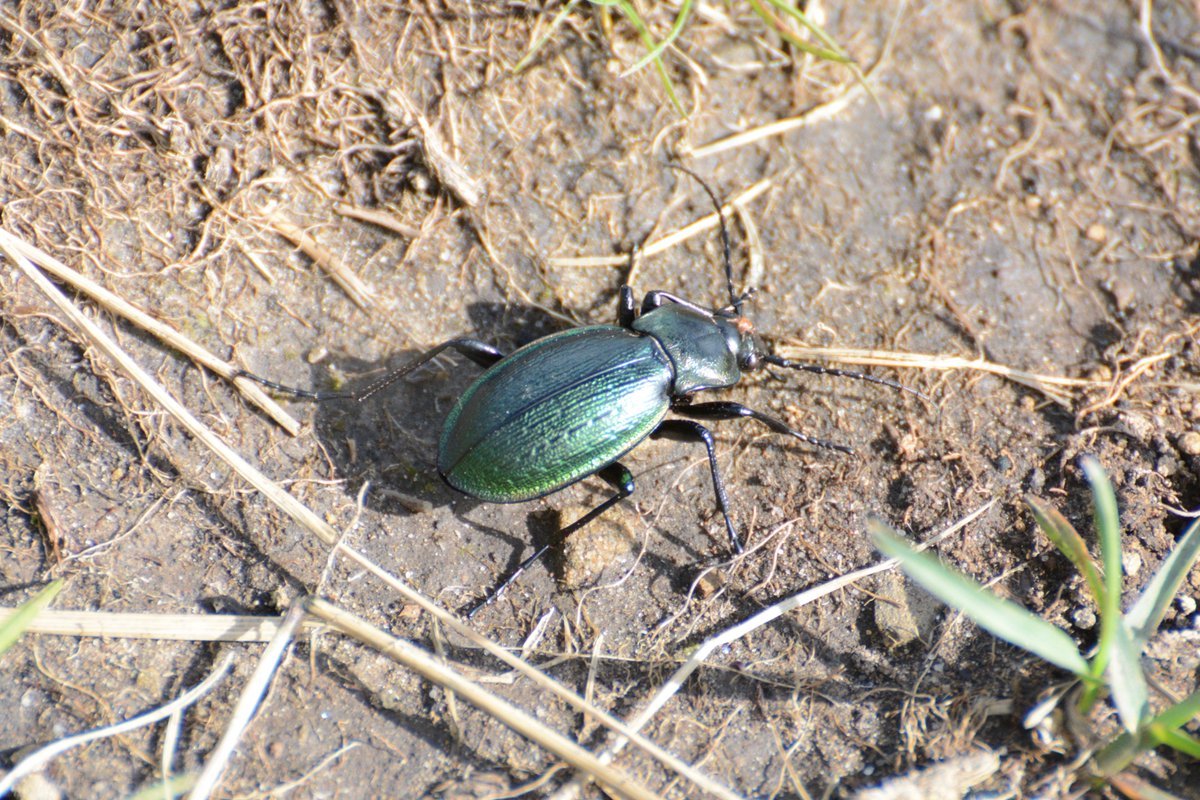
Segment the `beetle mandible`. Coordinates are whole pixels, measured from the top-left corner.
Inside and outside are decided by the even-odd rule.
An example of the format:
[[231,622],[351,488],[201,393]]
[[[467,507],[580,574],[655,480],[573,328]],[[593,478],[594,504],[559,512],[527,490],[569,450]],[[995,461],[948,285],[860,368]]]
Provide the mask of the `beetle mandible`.
[[[776,432],[819,447],[852,453],[850,448],[796,431],[779,419],[732,401],[694,402],[697,393],[731,387],[744,375],[769,366],[869,381],[925,396],[896,382],[859,373],[788,360],[768,352],[741,309],[749,293],[739,296],[734,292],[729,239],[721,207],[711,189],[691,171],[676,166],[697,180],[717,208],[724,250],[729,306],[712,310],[665,291],[647,291],[638,310],[631,286],[620,288],[616,324],[579,327],[542,337],[507,355],[475,338],[455,338],[436,346],[359,392],[311,392],[277,384],[249,373],[240,373],[272,388],[310,398],[364,401],[450,349],[486,369],[454,405],[444,423],[438,446],[437,470],[448,486],[471,497],[495,503],[513,503],[538,499],[595,474],[616,493],[560,531],[561,541],[634,493],[634,477],[620,459],[647,438],[671,438],[705,445],[715,496],[732,551],[740,554],[744,548],[732,521],[711,433],[700,420],[754,419]],[[549,548],[547,543],[525,561],[475,610],[492,601]]]

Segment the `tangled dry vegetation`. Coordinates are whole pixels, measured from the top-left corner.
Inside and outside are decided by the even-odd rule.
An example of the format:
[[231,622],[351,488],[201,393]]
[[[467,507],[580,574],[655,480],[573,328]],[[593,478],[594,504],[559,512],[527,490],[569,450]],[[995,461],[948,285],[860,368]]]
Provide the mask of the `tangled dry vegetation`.
[[[1110,713],[1025,730],[1021,717],[1061,675],[983,634],[884,570],[863,531],[871,514],[938,544],[940,554],[1090,645],[1097,619],[1079,578],[1036,532],[1020,496],[1040,495],[1085,531],[1089,506],[1076,458],[1094,453],[1112,477],[1122,509],[1131,597],[1200,506],[1200,9],[1186,1],[815,3],[808,5],[864,74],[799,53],[742,3],[632,3],[659,40],[686,6],[688,23],[661,58],[687,117],[675,111],[655,70],[628,71],[647,51],[617,3],[62,4],[15,1],[0,5],[0,520],[0,603],[14,607],[53,577],[66,581],[53,606],[0,662],[0,757],[14,765],[31,747],[158,709],[213,675],[227,675],[172,723],[149,725],[66,752],[28,780],[68,797],[121,797],[174,775],[171,792],[220,776],[222,796],[505,796],[600,791],[573,776],[587,774],[626,796],[815,797],[868,790],[890,776],[944,781],[925,795],[960,796],[972,785],[1000,796],[1074,796],[1089,790],[1087,749],[1116,728]],[[367,406],[282,402],[231,376],[241,367],[297,386],[359,385],[432,344],[466,333],[510,348],[567,325],[612,321],[620,284],[723,302],[715,213],[672,160],[703,174],[727,203],[740,285],[758,287],[748,311],[782,354],[899,378],[936,402],[822,378],[751,381],[732,396],[857,450],[854,458],[813,451],[731,422],[715,431],[747,555],[730,560],[702,454],[681,443],[651,442],[631,455],[639,493],[585,545],[531,573],[465,630],[436,607],[465,608],[567,518],[602,496],[588,481],[532,506],[468,502],[439,484],[433,464],[441,418],[477,372],[452,358]],[[1196,691],[1200,577],[1192,573],[1145,659],[1162,702]],[[1108,793],[1150,785],[1195,798],[1200,772],[1182,756],[1150,751]],[[265,659],[263,645],[304,595],[323,596],[291,646]],[[27,258],[49,272],[83,317],[51,301],[18,266]],[[602,765],[618,738],[600,712],[637,725],[647,737]],[[257,664],[274,680],[248,727],[237,727],[239,696],[255,699]],[[496,643],[514,649],[556,683],[485,653]],[[112,357],[122,353],[148,374],[139,379]]]

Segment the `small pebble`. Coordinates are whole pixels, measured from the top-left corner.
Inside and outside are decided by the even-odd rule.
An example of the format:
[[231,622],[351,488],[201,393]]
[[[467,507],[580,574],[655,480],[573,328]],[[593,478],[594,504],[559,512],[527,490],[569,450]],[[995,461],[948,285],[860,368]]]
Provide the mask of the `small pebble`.
[[1115,278],[1105,283],[1104,288],[1109,292],[1118,311],[1123,313],[1129,310],[1133,305],[1137,295],[1136,291],[1131,284],[1120,278]]
[[1142,560],[1141,556],[1133,552],[1126,552],[1122,554],[1122,563],[1124,574],[1128,576],[1136,576],[1142,567]]
[[713,570],[704,573],[696,583],[696,589],[697,593],[701,598],[706,599],[712,596],[728,583],[728,578],[721,570]]
[[1182,615],[1187,616],[1195,612],[1197,608],[1197,602],[1195,598],[1189,595],[1181,595],[1176,600],[1176,605]]
[[1192,456],[1200,455],[1200,432],[1194,431],[1190,431],[1183,434],[1178,438],[1177,443],[1180,451],[1187,455]]
[[1094,611],[1088,607],[1081,607],[1072,614],[1072,621],[1075,626],[1082,630],[1090,630],[1096,623],[1097,619]]
[[1137,441],[1144,442],[1151,440],[1157,432],[1154,420],[1146,415],[1129,411],[1122,411],[1118,419],[1117,428]]
[[1107,239],[1107,229],[1102,223],[1092,223],[1086,230],[1085,235],[1088,240],[1098,243],[1104,243]]
[[44,773],[38,772],[29,775],[19,781],[13,788],[14,797],[20,800],[60,800],[63,796],[61,789],[54,784]]

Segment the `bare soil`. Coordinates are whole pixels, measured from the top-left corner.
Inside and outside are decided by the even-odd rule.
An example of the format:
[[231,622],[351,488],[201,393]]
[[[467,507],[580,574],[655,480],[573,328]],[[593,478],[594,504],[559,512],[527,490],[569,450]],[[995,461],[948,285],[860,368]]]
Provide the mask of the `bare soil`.
[[[1098,633],[1083,583],[1037,531],[1021,495],[1040,495],[1089,533],[1089,498],[1077,458],[1094,453],[1111,474],[1121,504],[1132,598],[1200,507],[1200,139],[1200,8],[1183,0],[1156,3],[1148,41],[1135,2],[846,2],[824,8],[826,29],[869,71],[870,96],[845,68],[790,53],[740,3],[695,16],[665,61],[689,116],[674,111],[652,69],[622,74],[644,52],[630,28],[583,3],[520,74],[511,69],[558,12],[521,3],[114,5],[102,8],[16,1],[0,7],[0,224],[223,355],[286,384],[360,386],[430,345],[467,334],[509,349],[569,324],[612,322],[622,282],[721,306],[726,300],[716,233],[616,266],[568,266],[554,259],[628,253],[711,212],[707,195],[669,161],[695,169],[725,198],[769,178],[764,194],[731,221],[737,281],[758,285],[746,311],[773,342],[975,357],[1033,373],[1096,380],[1057,399],[995,374],[966,370],[873,370],[932,395],[934,404],[870,384],[799,374],[749,380],[726,395],[856,451],[852,457],[785,441],[748,422],[715,424],[722,468],[749,555],[731,562],[701,447],[650,441],[629,456],[638,492],[602,533],[607,558],[594,588],[564,588],[587,568],[552,557],[474,620],[478,630],[517,646],[547,612],[556,612],[528,657],[619,716],[629,716],[697,643],[775,601],[878,559],[864,531],[871,514],[924,538],[992,500],[988,513],[940,547],[944,558],[1069,630],[1086,649]],[[277,614],[303,592],[316,591],[395,633],[431,647],[430,622],[309,538],[164,415],[6,263],[0,274],[0,604],[16,605],[52,576],[68,579],[55,607],[137,612]],[[849,792],[980,746],[1002,751],[1001,768],[979,787],[1002,796],[1062,796],[1082,786],[1070,738],[1036,739],[1020,718],[1061,675],[941,608],[909,638],[879,609],[904,596],[893,580],[872,580],[793,613],[718,653],[648,726],[652,738],[748,797],[818,797]],[[130,353],[226,440],[348,535],[348,541],[449,608],[467,608],[567,518],[606,496],[595,479],[531,504],[498,507],[455,495],[434,468],[441,418],[479,370],[452,356],[365,404],[286,402],[307,427],[293,439],[216,378],[145,334],[81,301]],[[556,761],[495,721],[359,645],[328,633],[297,644],[223,780],[224,797],[256,797],[294,781],[304,797],[488,797],[544,775]],[[227,651],[239,656],[233,678],[187,713],[171,769],[196,770],[213,747],[262,645],[30,635],[0,661],[0,757],[161,705],[201,679]],[[68,797],[122,797],[160,778],[161,725],[68,753],[46,774]],[[1197,689],[1195,571],[1148,661],[1165,700]],[[374,308],[362,308],[270,223],[272,213],[301,227],[374,290]],[[604,733],[520,681],[491,688],[594,749]],[[1165,751],[1139,760],[1138,774],[1183,797],[1200,797],[1199,767]],[[703,158],[689,153],[724,136],[816,110],[851,93],[851,101],[787,132]],[[631,755],[619,765],[670,798],[689,794],[654,763]],[[336,204],[385,212],[407,235],[338,214]],[[451,640],[447,658],[471,672],[494,665]],[[661,36],[674,10],[653,5],[646,17]],[[720,578],[693,592],[693,579],[715,565]],[[531,791],[545,795],[570,773],[562,770]]]

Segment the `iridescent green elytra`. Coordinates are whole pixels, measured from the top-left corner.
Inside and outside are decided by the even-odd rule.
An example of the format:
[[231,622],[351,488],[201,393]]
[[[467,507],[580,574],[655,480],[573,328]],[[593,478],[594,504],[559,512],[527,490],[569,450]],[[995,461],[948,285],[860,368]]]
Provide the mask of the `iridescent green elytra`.
[[507,357],[483,374],[458,401],[446,420],[439,446],[438,469],[451,486],[469,495],[492,502],[519,502],[547,495],[593,473],[624,454],[654,431],[669,409],[674,373],[670,359],[654,338],[615,326],[593,326],[570,330],[535,341]]

